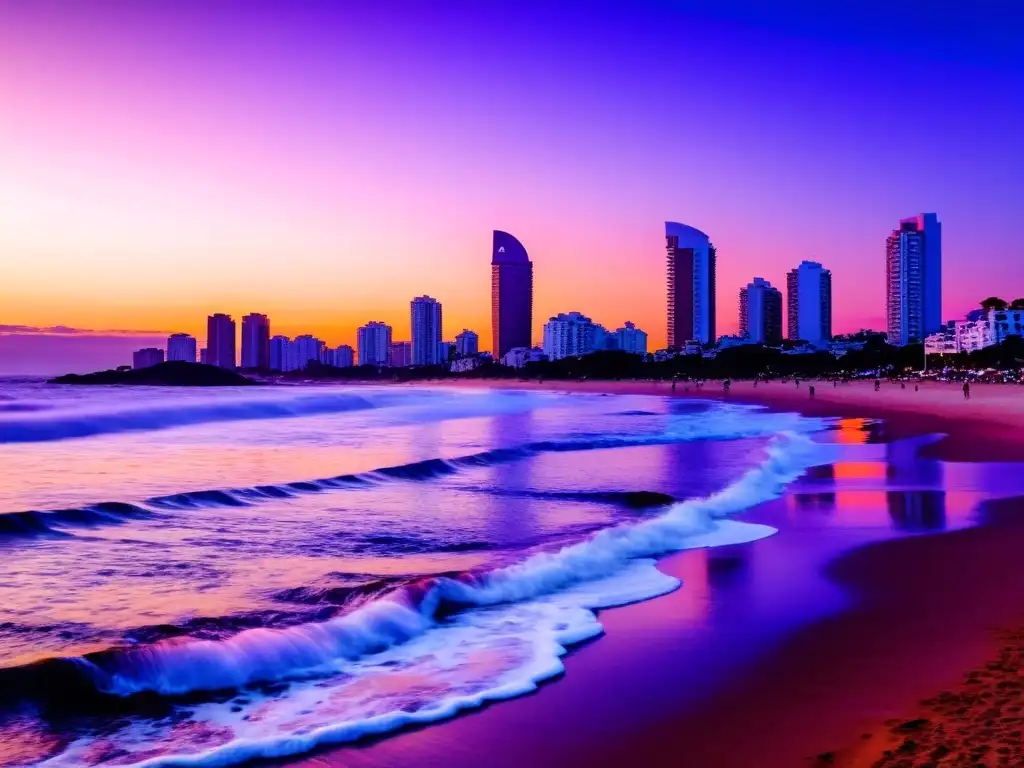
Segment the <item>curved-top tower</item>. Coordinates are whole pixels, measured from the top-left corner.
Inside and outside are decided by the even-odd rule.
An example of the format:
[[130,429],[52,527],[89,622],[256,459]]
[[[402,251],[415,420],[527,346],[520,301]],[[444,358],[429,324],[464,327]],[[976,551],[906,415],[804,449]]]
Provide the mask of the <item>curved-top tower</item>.
[[715,317],[716,308],[715,300],[716,251],[707,234],[693,227],[675,222],[666,222],[667,278],[667,316],[668,348],[681,349],[688,340],[696,340],[704,344],[714,343],[717,339]]
[[492,326],[493,340],[492,353],[496,359],[503,357],[511,348],[532,346],[532,316],[533,270],[526,250],[516,238],[506,232],[495,230],[493,234],[492,259]]

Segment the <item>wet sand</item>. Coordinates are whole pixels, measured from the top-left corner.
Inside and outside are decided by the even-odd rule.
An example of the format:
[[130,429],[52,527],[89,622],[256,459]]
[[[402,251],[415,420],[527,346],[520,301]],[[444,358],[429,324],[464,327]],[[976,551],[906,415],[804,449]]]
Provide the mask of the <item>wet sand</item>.
[[[403,733],[377,742],[324,752],[302,761],[309,766],[497,766],[628,765],[724,768],[812,766],[1023,765],[1017,735],[1024,723],[1019,710],[1018,666],[1024,651],[1024,610],[1024,501],[1014,500],[987,505],[985,525],[939,535],[911,536],[858,547],[823,565],[825,575],[851,599],[848,607],[787,634],[781,642],[766,640],[763,654],[732,660],[730,646],[700,649],[703,655],[693,656],[694,621],[711,609],[716,581],[725,589],[742,569],[742,559],[776,558],[784,570],[786,536],[773,537],[737,554],[687,552],[664,559],[659,566],[684,580],[684,588],[663,598],[601,613],[606,636],[569,654],[566,675],[533,695],[492,706],[439,725]],[[792,383],[763,385],[734,384],[729,399],[812,413],[886,418],[890,437],[941,431],[950,435],[932,449],[945,460],[1024,460],[1024,388],[976,386],[968,403],[956,385],[932,385],[915,392],[887,384],[876,394],[870,384],[819,385],[814,402]],[[569,385],[574,391],[670,394],[666,384],[597,382]],[[725,396],[709,382],[701,396]],[[951,751],[939,760],[928,757],[940,746]],[[990,743],[992,750],[981,756],[977,746]],[[968,670],[984,671],[964,682]],[[706,659],[707,673],[693,667]]]

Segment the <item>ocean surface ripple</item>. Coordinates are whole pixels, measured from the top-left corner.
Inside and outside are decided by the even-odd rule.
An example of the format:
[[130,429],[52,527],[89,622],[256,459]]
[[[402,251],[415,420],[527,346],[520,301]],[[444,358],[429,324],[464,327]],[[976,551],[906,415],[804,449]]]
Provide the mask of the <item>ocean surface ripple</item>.
[[[201,399],[184,407],[173,393],[143,404],[108,400],[83,406],[89,415],[69,416],[81,404],[69,400],[0,416],[0,440],[48,446],[37,456],[16,454],[24,465],[87,452],[171,451],[186,445],[223,444],[357,464],[416,448],[408,460],[311,479],[193,490],[174,464],[152,464],[145,484],[183,483],[176,492],[0,515],[1,582],[44,585],[65,595],[56,603],[15,590],[0,615],[0,733],[13,765],[230,765],[256,758],[278,758],[446,717],[482,704],[524,694],[562,672],[566,649],[603,632],[596,611],[665,594],[681,584],[655,567],[658,555],[688,549],[746,544],[776,533],[774,527],[737,520],[737,514],[778,496],[810,467],[827,462],[831,448],[810,438],[828,425],[818,420],[730,405],[698,404],[667,411],[662,401],[646,398],[534,398],[505,393],[387,392],[251,395],[248,391],[217,405]],[[682,449],[708,471],[652,483],[650,462]],[[130,438],[119,433],[160,432],[174,426],[181,437]]]

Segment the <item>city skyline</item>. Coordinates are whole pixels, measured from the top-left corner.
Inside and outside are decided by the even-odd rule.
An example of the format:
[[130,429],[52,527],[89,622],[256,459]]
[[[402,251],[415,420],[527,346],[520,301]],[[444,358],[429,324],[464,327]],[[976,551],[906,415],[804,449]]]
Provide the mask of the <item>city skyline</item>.
[[[356,344],[355,329],[369,316],[388,321],[397,338],[410,338],[407,298],[425,293],[443,300],[451,328],[474,328],[491,347],[486,268],[479,268],[495,227],[516,234],[537,264],[530,340],[540,340],[544,319],[575,305],[606,324],[627,316],[649,331],[651,348],[666,346],[663,221],[681,218],[709,233],[718,251],[717,335],[737,332],[737,289],[756,273],[780,285],[793,265],[811,257],[829,265],[835,285],[833,331],[885,327],[885,283],[878,265],[879,242],[908,211],[937,210],[944,220],[945,318],[961,316],[996,285],[1014,284],[1024,228],[1013,202],[1020,199],[1023,151],[1013,132],[1024,116],[1020,94],[1024,61],[998,25],[972,25],[953,10],[896,42],[890,32],[892,9],[882,5],[810,14],[778,8],[769,21],[754,10],[695,3],[689,10],[611,3],[581,14],[579,4],[518,3],[515,9],[407,6],[406,25],[387,10],[311,2],[299,8],[252,9],[245,25],[236,24],[230,1],[196,9],[184,22],[169,4],[154,1],[135,12],[114,5],[67,4],[61,14],[46,13],[43,3],[0,7],[0,91],[7,120],[0,131],[0,323],[42,329],[60,325],[90,330],[81,334],[37,334],[53,354],[85,359],[106,349],[142,348],[173,331],[204,336],[203,318],[216,310],[239,318],[255,310],[273,317],[275,334],[313,333],[332,345]],[[665,28],[684,28],[696,49],[686,63],[656,55]],[[890,120],[893,93],[905,82],[915,82],[914,120]],[[485,31],[498,25],[518,58],[489,56]],[[20,331],[7,331],[1,354],[29,362]],[[891,172],[909,157],[914,169],[894,184]],[[430,117],[415,132],[408,129],[415,115]],[[280,54],[267,63],[264,40]],[[158,330],[123,342],[137,328]],[[390,237],[397,225],[412,238]]]

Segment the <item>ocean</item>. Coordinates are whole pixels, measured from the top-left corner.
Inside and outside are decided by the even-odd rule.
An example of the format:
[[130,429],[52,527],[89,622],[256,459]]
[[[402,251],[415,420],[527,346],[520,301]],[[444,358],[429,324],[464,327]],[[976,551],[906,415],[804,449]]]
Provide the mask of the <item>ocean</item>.
[[[259,757],[291,758],[321,747],[428,723],[531,692],[563,673],[566,652],[603,632],[598,611],[688,588],[656,567],[657,557],[678,551],[755,549],[763,538],[826,530],[831,548],[975,523],[979,502],[997,491],[974,470],[916,459],[917,449],[932,438],[887,445],[876,424],[862,420],[826,420],[728,403],[641,396],[454,388],[296,386],[213,390],[65,387],[29,380],[0,381],[0,701],[0,764],[60,766],[233,765]],[[804,619],[841,606],[844,597],[831,589],[793,611]]]

